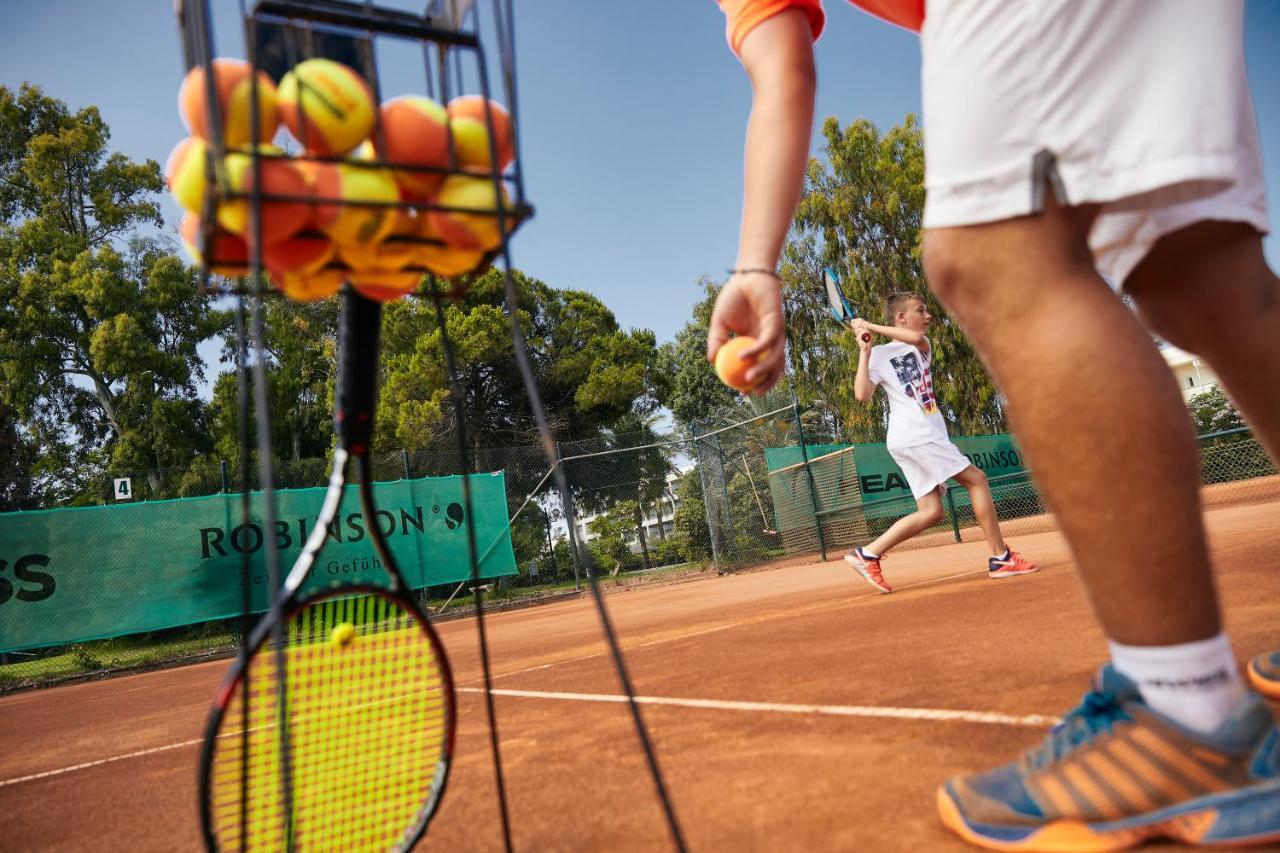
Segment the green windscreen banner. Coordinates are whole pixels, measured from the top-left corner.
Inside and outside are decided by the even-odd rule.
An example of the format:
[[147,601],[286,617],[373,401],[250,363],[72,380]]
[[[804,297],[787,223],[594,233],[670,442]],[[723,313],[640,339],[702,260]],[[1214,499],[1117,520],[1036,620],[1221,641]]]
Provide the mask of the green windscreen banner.
[[[243,608],[242,560],[248,555],[250,608],[259,613],[267,608],[268,586],[265,552],[270,535],[279,549],[282,576],[286,574],[313,528],[325,488],[277,491],[274,531],[263,529],[260,493],[253,496],[250,522],[243,522],[240,494],[0,514],[0,652],[138,633],[239,615]],[[407,583],[415,589],[465,580],[472,576],[462,476],[374,483],[377,522]],[[360,582],[385,585],[387,577],[370,541],[355,485],[347,487],[336,520],[328,529],[325,545],[303,589],[309,591]],[[509,525],[503,472],[470,476],[472,515],[482,577],[489,578],[517,573]]]
[[[906,514],[899,499],[913,500],[911,490],[900,468],[893,460],[884,443],[807,445],[806,449],[811,460],[848,447],[855,447],[853,458],[863,505],[869,517],[875,517],[876,504],[884,502],[883,511],[887,514]],[[1025,472],[1025,462],[1013,436],[1008,434],[958,436],[951,439],[965,456],[989,478]],[[765,449],[766,464],[769,470],[774,471],[803,461],[801,448],[796,446]],[[961,489],[953,495],[956,505],[968,505],[968,493]]]

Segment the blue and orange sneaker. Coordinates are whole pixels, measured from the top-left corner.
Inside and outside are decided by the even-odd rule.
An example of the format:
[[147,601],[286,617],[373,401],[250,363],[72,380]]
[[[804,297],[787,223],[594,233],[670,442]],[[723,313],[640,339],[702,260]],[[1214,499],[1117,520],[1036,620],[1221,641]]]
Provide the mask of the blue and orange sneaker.
[[1260,654],[1251,660],[1247,668],[1248,677],[1254,688],[1268,698],[1280,702],[1280,649],[1271,652]]
[[1006,546],[1005,554],[1000,557],[989,557],[988,562],[988,577],[994,579],[999,579],[1039,572],[1039,566]]
[[850,564],[859,575],[882,594],[892,593],[892,588],[883,577],[880,562],[883,557],[872,557],[860,547],[855,547],[844,555],[844,560]]
[[1105,851],[1128,849],[1159,837],[1197,845],[1248,846],[1280,842],[1280,734],[1267,704],[1250,692],[1217,731],[1208,736],[1192,732],[1147,707],[1135,685],[1108,665],[1099,670],[1094,689],[1045,739],[1015,762],[985,773],[953,778],[938,790],[937,801],[943,823],[967,841],[988,849],[1012,851]]

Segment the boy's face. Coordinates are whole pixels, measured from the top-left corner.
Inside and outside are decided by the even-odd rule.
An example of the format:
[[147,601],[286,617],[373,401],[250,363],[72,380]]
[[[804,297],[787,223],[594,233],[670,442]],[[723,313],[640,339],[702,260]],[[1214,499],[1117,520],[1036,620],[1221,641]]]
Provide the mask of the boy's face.
[[895,325],[907,328],[913,331],[922,333],[927,330],[931,322],[931,316],[928,312],[923,300],[913,299],[908,304],[898,311],[895,317]]

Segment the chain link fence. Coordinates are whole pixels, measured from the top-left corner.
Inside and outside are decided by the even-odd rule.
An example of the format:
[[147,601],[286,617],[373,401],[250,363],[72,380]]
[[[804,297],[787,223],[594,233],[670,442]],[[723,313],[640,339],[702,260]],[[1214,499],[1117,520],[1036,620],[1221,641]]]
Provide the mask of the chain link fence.
[[[911,498],[881,498],[861,491],[858,446],[838,444],[823,415],[776,396],[747,402],[716,417],[698,421],[686,432],[658,436],[649,428],[558,445],[558,460],[549,460],[540,446],[473,449],[464,461],[456,451],[396,451],[374,455],[374,479],[385,481],[503,470],[512,543],[518,571],[515,575],[422,589],[419,601],[435,619],[471,612],[477,585],[487,608],[495,609],[579,595],[589,573],[605,585],[673,582],[699,573],[735,571],[761,564],[835,558],[855,544],[866,544],[915,507]],[[0,655],[0,691],[72,677],[225,655],[235,650],[246,627],[243,619],[225,619],[69,646],[29,649]],[[1209,508],[1280,500],[1280,476],[1259,442],[1243,428],[1201,437],[1204,502]],[[232,461],[198,460],[186,469],[106,473],[86,478],[75,505],[115,503],[114,480],[130,477],[135,502],[241,491],[240,466]],[[1009,538],[1056,528],[1028,474],[1021,472],[990,479],[1003,530]],[[899,547],[917,548],[982,538],[964,489],[953,484],[946,492],[944,521]],[[327,459],[278,460],[273,468],[277,489],[316,488],[326,484],[330,465]],[[563,465],[569,487],[567,503],[554,487],[552,464]],[[249,488],[257,488],[257,464],[250,466]],[[481,552],[494,543],[477,542]]]

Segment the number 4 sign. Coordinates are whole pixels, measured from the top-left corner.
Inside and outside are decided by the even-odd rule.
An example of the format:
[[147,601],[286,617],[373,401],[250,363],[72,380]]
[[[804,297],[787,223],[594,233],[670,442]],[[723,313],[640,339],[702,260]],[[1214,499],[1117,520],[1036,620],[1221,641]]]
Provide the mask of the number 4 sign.
[[130,478],[116,478],[114,481],[114,495],[117,500],[128,500],[132,498],[131,483]]

